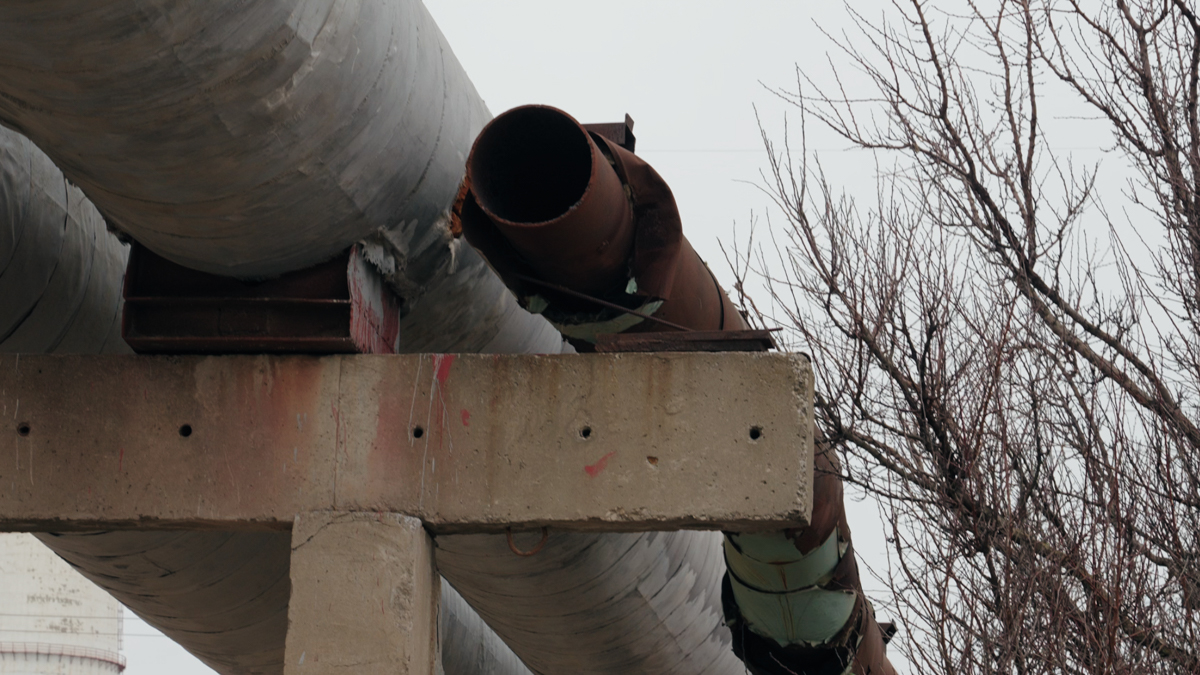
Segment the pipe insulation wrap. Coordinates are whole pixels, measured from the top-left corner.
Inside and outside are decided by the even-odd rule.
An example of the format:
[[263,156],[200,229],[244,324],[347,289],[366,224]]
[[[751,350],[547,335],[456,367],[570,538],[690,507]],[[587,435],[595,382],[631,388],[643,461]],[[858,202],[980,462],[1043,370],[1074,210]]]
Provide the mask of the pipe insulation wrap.
[[452,675],[464,674],[496,675],[532,675],[528,668],[496,635],[453,587],[443,579],[441,584],[438,635],[441,646],[441,673]]
[[728,533],[724,543],[725,556],[730,573],[747,585],[765,592],[788,592],[816,584],[830,576],[848,548],[838,540],[836,533],[831,534],[818,548],[806,554],[800,552],[784,532],[763,532],[759,533]]
[[816,438],[814,453],[813,508],[809,526],[767,533],[726,533],[725,549],[728,571],[723,585],[724,613],[734,637],[733,647],[753,675],[894,675],[895,671],[887,657],[883,635],[861,583],[844,505],[844,491],[837,457],[823,437]]
[[86,577],[110,593],[150,625],[163,632],[217,672],[228,674],[281,673],[287,627],[287,604],[291,591],[289,575],[290,536],[286,533],[178,532],[149,532],[123,531],[88,534],[39,534],[35,535]]
[[376,230],[401,230],[414,258],[435,239],[428,230],[453,198],[443,192],[458,181],[470,140],[490,115],[421,2],[290,0],[238,2],[24,0],[2,4],[0,19],[0,119],[41,146],[111,221],[158,254],[189,267],[231,276],[264,277],[302,268],[329,258]]
[[819,645],[836,636],[850,619],[855,608],[856,592],[852,590],[826,590],[819,585],[830,579],[847,548],[839,543],[836,531],[820,547],[806,555],[800,553],[783,532],[748,534],[728,534],[725,541],[725,554],[733,596],[747,625],[760,635],[771,636],[783,646],[795,644]]
[[[680,531],[630,534],[551,534],[543,550],[526,559],[513,554],[503,537],[474,534],[436,537],[438,568],[535,673],[735,674],[745,670],[731,650],[731,638],[721,613],[720,584],[724,569],[718,532]],[[518,545],[527,548],[536,542],[537,535],[530,533],[528,542],[518,537]]]
[[51,160],[25,137],[0,126],[0,353],[129,353],[120,337],[121,287],[129,248],[107,231],[103,218],[77,188],[69,184]]

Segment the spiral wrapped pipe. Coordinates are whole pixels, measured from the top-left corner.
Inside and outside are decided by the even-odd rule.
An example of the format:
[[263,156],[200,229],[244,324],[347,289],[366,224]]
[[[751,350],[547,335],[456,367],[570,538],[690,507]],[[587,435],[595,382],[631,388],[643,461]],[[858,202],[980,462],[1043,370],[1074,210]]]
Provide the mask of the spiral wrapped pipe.
[[107,230],[104,220],[79,189],[69,183],[51,160],[26,138],[0,126],[0,352],[69,353],[125,353],[129,351],[120,338],[121,286],[129,249]]

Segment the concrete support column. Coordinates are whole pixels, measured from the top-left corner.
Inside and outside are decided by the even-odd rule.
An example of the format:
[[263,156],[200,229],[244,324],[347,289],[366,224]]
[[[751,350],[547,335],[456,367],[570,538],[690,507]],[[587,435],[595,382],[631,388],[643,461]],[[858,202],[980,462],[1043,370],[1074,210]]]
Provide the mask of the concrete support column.
[[297,515],[292,533],[291,592],[284,675],[318,675],[354,673],[358,675],[433,675],[437,670],[436,634],[439,586],[431,540],[418,519],[395,514],[314,512]]

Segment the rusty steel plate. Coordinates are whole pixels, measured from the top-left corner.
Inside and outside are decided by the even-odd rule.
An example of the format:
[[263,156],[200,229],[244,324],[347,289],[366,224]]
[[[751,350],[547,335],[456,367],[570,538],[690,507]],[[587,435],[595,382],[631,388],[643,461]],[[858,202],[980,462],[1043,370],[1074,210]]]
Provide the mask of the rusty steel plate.
[[329,261],[268,280],[246,281],[193,270],[164,259],[135,243],[130,255],[123,292],[122,338],[138,354],[304,353],[309,354],[355,353],[393,353],[397,346],[401,301],[352,247]]
[[597,335],[595,351],[600,352],[712,352],[749,351],[764,352],[776,347],[771,330],[750,330],[693,331],[622,333]]
[[391,512],[420,517],[434,532],[500,532],[507,527],[629,531],[684,528],[761,529],[804,524],[809,516],[812,461],[812,374],[806,357],[771,353],[679,354],[475,355],[209,356],[3,356],[0,368],[0,530],[74,530],[104,528],[286,529],[297,513],[326,510]]

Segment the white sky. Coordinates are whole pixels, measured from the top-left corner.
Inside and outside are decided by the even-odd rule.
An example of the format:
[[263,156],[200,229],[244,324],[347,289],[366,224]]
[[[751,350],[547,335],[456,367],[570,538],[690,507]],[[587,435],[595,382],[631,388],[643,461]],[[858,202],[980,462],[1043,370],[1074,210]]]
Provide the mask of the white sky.
[[[689,239],[726,285],[730,278],[716,242],[731,239],[731,224],[747,225],[751,212],[762,213],[768,200],[753,186],[766,162],[754,112],[754,104],[774,137],[781,136],[783,112],[790,109],[762,86],[795,88],[797,63],[814,79],[828,80],[827,51],[832,48],[813,22],[837,34],[848,23],[842,3],[793,0],[746,0],[739,2],[705,0],[609,0],[601,4],[555,0],[425,0],[428,7],[494,115],[527,102],[555,105],[584,122],[619,122],[627,112],[634,118],[638,154],[650,161],[674,189]],[[213,672],[129,613],[126,628],[127,675],[189,675]],[[810,148],[823,151],[822,163],[835,175],[862,179],[874,193],[873,165],[868,156],[838,151],[845,144],[825,134],[810,133]],[[872,505],[850,505],[856,548],[868,564],[882,564],[882,537]],[[856,11],[877,17],[885,2],[856,0]]]

